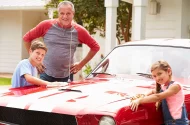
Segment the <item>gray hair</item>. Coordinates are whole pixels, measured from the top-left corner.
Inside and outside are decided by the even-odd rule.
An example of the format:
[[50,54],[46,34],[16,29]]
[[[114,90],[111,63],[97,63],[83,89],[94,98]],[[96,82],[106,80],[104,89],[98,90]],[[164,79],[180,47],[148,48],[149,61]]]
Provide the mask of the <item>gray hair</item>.
[[75,12],[74,4],[72,2],[68,1],[63,1],[59,3],[57,9],[58,9],[58,13],[60,8],[62,5],[70,5],[72,8],[73,12]]

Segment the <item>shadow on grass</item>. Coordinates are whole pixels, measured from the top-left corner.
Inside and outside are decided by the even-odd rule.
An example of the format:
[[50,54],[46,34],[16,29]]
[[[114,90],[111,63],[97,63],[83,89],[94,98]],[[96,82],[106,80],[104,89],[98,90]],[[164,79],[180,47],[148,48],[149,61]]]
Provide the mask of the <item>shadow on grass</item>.
[[0,86],[3,85],[11,85],[11,78],[0,78]]

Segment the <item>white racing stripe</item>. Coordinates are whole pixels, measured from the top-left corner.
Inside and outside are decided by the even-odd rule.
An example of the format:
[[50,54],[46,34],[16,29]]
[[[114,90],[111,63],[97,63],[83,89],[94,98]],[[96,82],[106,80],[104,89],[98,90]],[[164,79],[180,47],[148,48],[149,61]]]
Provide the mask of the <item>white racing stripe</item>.
[[83,96],[83,94],[82,93],[74,92],[66,92],[61,94],[55,95],[47,98],[39,99],[41,100],[36,100],[36,102],[32,102],[34,103],[30,106],[29,110],[33,110],[42,111],[51,112],[53,108],[57,106],[58,105],[63,104],[67,101],[71,99],[74,99],[78,97]]
[[[71,109],[76,111],[76,112],[86,107],[90,107],[93,108],[98,106],[107,104],[114,101],[125,99],[126,97],[120,95],[116,93],[117,94],[104,93],[107,91],[114,90],[120,92],[121,90],[126,93],[126,88],[132,87],[138,85],[136,84],[127,84],[126,82],[120,83],[115,83],[116,81],[111,82],[111,84],[109,80],[109,82],[100,83],[98,84],[94,84],[82,86],[74,87],[70,89],[73,90],[79,90],[83,93],[72,91],[66,92],[62,94],[55,95],[50,97],[37,100],[30,106],[29,110],[34,110],[51,112],[57,105],[62,105],[62,108],[63,106],[65,110],[69,110],[71,107]],[[72,99],[76,102],[67,102]],[[87,96],[87,97],[79,99],[76,98],[83,97],[83,96]],[[61,88],[66,89],[66,87],[63,87]],[[142,81],[140,81],[140,82],[142,86]]]
[[24,109],[26,105],[34,102],[40,98],[41,97],[56,93],[57,92],[59,91],[56,89],[52,89],[54,90],[48,90],[40,92],[38,92],[30,94],[17,97],[15,95],[15,98],[10,101],[7,106],[8,107],[17,108]]
[[3,93],[10,92],[10,90],[6,89],[1,89],[0,92],[0,97]]
[[[136,80],[124,79],[118,80],[112,80],[96,84],[92,84],[81,86],[71,88],[71,90],[80,90],[81,92],[72,91],[66,92],[66,91],[61,94],[56,94],[54,93],[58,93],[63,91],[58,91],[58,88],[53,89],[35,93],[30,94],[21,96],[20,97],[16,97],[9,102],[7,106],[8,107],[18,108],[23,109],[28,105],[30,104],[29,109],[30,110],[34,110],[51,112],[57,105],[61,105],[67,109],[72,105],[74,105],[71,107],[74,107],[76,111],[86,107],[95,107],[107,104],[114,101],[121,100],[125,98],[127,98],[119,94],[122,93],[126,93],[127,95],[131,95],[134,93],[129,93],[125,91],[130,88],[138,85],[142,86],[151,85],[152,81],[149,82],[141,80]],[[107,93],[110,91],[114,91],[119,92],[114,94],[110,93]],[[75,102],[69,102],[72,98]],[[68,88],[68,86],[66,87],[61,87],[64,89]],[[84,98],[78,98],[84,96],[88,96]],[[44,98],[39,98],[42,97],[45,96]]]
[[131,101],[128,99],[129,100],[115,102],[110,104],[99,107],[98,108],[99,111],[103,111],[116,112],[116,111],[121,109],[121,107],[124,107],[129,106],[129,105]]

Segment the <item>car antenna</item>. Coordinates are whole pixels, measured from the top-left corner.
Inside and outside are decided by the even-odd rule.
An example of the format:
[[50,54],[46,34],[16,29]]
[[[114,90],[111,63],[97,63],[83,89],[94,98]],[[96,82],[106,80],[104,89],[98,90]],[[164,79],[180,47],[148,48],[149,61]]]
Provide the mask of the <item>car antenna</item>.
[[70,76],[71,74],[70,75],[71,62],[71,51],[72,37],[72,33],[74,30],[73,25],[71,28],[71,36],[70,45],[69,52],[70,50],[69,55],[69,77],[67,82],[71,82]]

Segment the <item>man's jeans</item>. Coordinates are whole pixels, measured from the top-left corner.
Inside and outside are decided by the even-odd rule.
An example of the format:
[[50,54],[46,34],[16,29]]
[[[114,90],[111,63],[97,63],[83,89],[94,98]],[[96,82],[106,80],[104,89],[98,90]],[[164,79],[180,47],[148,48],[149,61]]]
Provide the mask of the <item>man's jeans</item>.
[[[69,77],[61,78],[57,78],[50,76],[49,77],[46,73],[42,73],[41,75],[40,73],[40,79],[51,82],[57,82],[55,81],[60,82],[68,82]],[[73,81],[73,74],[70,75],[70,80]]]

